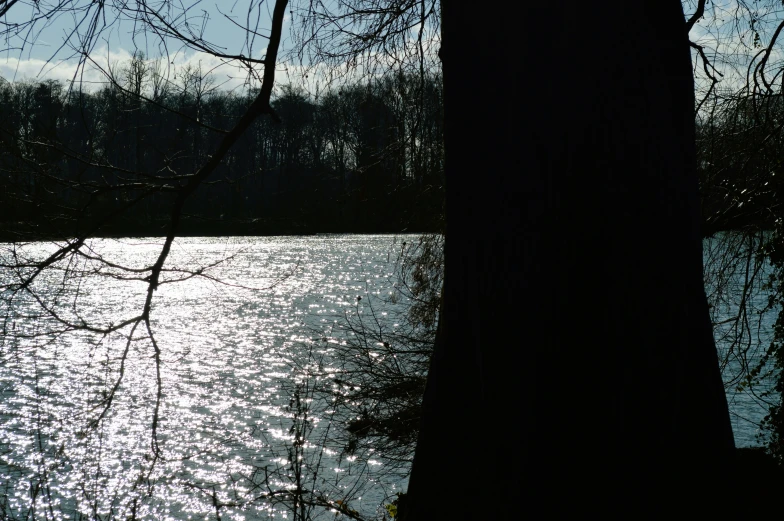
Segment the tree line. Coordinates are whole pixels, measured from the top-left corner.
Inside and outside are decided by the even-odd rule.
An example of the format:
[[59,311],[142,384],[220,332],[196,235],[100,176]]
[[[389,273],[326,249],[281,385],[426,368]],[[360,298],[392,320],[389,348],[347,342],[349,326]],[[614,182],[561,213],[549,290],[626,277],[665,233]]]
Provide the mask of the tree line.
[[[58,81],[16,82],[0,81],[0,187],[0,234],[8,238],[42,235],[70,236],[97,226],[104,235],[159,235],[165,224],[176,187],[203,163],[217,142],[241,116],[256,94],[251,90],[239,93],[218,89],[213,78],[199,67],[186,66],[170,79],[157,61],[147,60],[138,52],[130,62],[113,67],[107,85],[92,93],[75,91]],[[273,233],[437,231],[443,210],[443,93],[441,75],[396,73],[369,82],[345,85],[312,95],[291,85],[282,85],[272,103],[277,117],[256,120],[220,165],[213,181],[200,188],[187,203],[184,234],[258,234]],[[697,121],[697,144],[704,236],[723,230],[773,229],[776,217],[779,152],[781,146],[781,99],[774,97],[759,99],[739,93],[719,93]],[[130,214],[114,217],[127,205],[135,206]]]
[[[137,54],[131,62],[113,69],[109,84],[92,93],[69,90],[65,84],[51,80],[0,84],[0,113],[4,115],[0,135],[0,228],[10,241],[19,236],[72,236],[92,230],[99,235],[161,235],[177,189],[203,164],[222,137],[239,119],[257,94],[251,90],[240,94],[216,88],[214,80],[199,67],[185,67],[169,80],[156,65]],[[220,164],[210,182],[199,188],[185,206],[182,232],[186,235],[428,231],[434,229],[443,207],[443,141],[442,82],[437,74],[414,77],[403,73],[329,89],[312,96],[292,86],[282,85],[271,104],[276,117],[256,119]]]

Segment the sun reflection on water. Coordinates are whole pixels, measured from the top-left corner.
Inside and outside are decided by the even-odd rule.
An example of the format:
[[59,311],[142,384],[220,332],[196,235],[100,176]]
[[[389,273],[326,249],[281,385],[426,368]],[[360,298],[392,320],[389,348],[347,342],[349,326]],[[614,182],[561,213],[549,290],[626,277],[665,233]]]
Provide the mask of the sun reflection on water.
[[[378,294],[393,272],[387,256],[392,239],[388,236],[338,236],[328,237],[224,238],[177,239],[153,302],[151,327],[161,351],[161,367],[156,366],[155,349],[140,327],[131,334],[130,326],[102,336],[79,330],[61,334],[31,299],[18,298],[10,311],[16,334],[3,338],[0,353],[0,498],[5,495],[5,508],[19,518],[46,506],[52,519],[71,519],[76,511],[93,517],[179,520],[214,516],[217,503],[225,519],[267,519],[284,517],[285,509],[269,501],[254,501],[265,468],[286,468],[292,464],[286,448],[292,445],[290,396],[285,383],[294,384],[292,370],[310,339],[309,328],[323,327],[344,310],[361,311],[356,297],[370,290]],[[82,258],[80,266],[63,266],[41,274],[34,289],[70,321],[96,323],[108,328],[138,314],[145,299],[146,281],[130,279],[112,264],[141,269],[153,263],[162,243],[160,239],[93,240],[89,245],[90,258]],[[336,487],[357,496],[357,480],[366,479],[364,471],[352,467],[355,461],[329,449],[322,451],[326,476],[353,475]],[[368,482],[361,496],[366,504],[378,506],[385,492],[402,484]],[[35,259],[47,255],[54,245],[41,243],[26,246],[23,253]],[[198,266],[213,266],[203,272],[211,278],[195,277],[173,283]],[[310,416],[315,441],[329,422]],[[320,450],[317,444],[305,439],[301,445],[305,455]],[[161,404],[156,414],[157,370],[161,378]],[[32,495],[30,484],[36,477],[42,487]],[[341,341],[330,336],[326,345]],[[292,486],[281,479],[276,486]]]

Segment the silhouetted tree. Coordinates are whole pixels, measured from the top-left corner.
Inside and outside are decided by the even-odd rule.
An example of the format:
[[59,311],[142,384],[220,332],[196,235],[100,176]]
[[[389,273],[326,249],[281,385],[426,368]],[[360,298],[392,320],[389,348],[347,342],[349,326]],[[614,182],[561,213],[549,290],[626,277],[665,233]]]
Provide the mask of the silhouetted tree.
[[[610,508],[629,502],[639,509],[696,493],[680,488],[694,478],[713,499],[729,477],[734,445],[702,281],[702,257],[694,141],[694,91],[683,12],[677,0],[569,4],[550,25],[551,7],[529,4],[523,17],[500,16],[491,24],[477,24],[475,11],[443,4],[443,47],[447,184],[447,229],[444,300],[424,405],[424,415],[410,485],[408,519],[440,519],[454,500],[454,489],[440,484],[454,476],[472,476],[472,500],[489,520],[518,518],[522,509],[547,508],[550,513]],[[493,82],[465,74],[466,63],[492,72]],[[475,511],[450,508],[449,518],[474,519]],[[481,171],[486,183],[471,185],[470,174]],[[477,450],[475,465],[462,456]],[[518,99],[513,105],[498,101]]]

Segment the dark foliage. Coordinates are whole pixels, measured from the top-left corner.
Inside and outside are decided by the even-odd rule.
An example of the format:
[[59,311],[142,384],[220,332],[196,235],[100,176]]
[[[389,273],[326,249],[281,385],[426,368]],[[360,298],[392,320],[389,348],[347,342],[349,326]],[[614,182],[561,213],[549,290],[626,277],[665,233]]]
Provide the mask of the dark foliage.
[[764,97],[728,93],[713,99],[713,105],[697,123],[697,148],[703,216],[703,234],[707,236],[721,230],[773,230],[781,203],[776,195],[781,191],[784,180],[781,157],[784,140],[782,129],[784,107],[780,96]]
[[[78,235],[158,235],[167,221],[174,196],[250,105],[255,93],[241,95],[216,90],[200,70],[185,70],[175,85],[159,77],[156,67],[138,56],[116,75],[111,85],[91,94],[69,91],[57,82],[0,84],[0,150],[0,232],[6,239]],[[271,104],[280,122],[265,118],[257,119],[229,152],[212,177],[191,196],[184,209],[182,233],[186,235],[344,232],[432,231],[443,195],[441,78],[429,75],[424,82],[405,75],[393,75],[367,84],[348,86],[312,97],[292,87],[283,87]]]

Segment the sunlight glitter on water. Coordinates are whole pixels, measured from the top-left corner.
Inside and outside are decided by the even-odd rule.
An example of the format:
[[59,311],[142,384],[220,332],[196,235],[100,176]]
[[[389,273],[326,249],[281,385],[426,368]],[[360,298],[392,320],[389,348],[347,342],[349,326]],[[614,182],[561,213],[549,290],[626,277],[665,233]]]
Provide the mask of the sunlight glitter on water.
[[[13,334],[3,338],[0,347],[0,497],[13,520],[50,505],[53,519],[72,519],[74,512],[117,519],[214,519],[216,501],[224,519],[274,519],[284,517],[286,507],[264,496],[266,472],[276,471],[267,482],[291,487],[289,451],[293,442],[291,396],[293,385],[304,380],[294,370],[317,338],[326,349],[314,351],[330,378],[329,347],[346,343],[330,327],[346,313],[363,313],[379,294],[388,295],[395,282],[388,252],[398,250],[390,236],[332,236],[257,238],[186,238],[176,241],[153,302],[151,326],[160,349],[161,400],[154,439],[152,430],[157,392],[155,351],[141,324],[131,335],[131,325],[105,336],[77,330],[62,335],[31,296],[20,295],[8,313]],[[54,264],[31,287],[66,320],[78,324],[82,320],[105,327],[138,315],[144,303],[147,274],[117,270],[111,263],[139,270],[154,264],[162,239],[92,240],[88,256]],[[332,447],[319,452],[319,442],[329,424],[330,408],[324,407],[320,417],[308,417],[314,430],[295,459],[322,456],[325,497],[351,499],[352,508],[372,514],[385,498],[404,487],[404,481],[377,479],[368,469],[380,466],[374,458],[362,463]],[[728,394],[735,415],[760,416],[759,403],[743,393]],[[55,250],[56,244],[30,244],[15,254],[43,260]],[[747,445],[755,440],[747,422],[735,423],[736,439]],[[202,276],[188,278],[197,267],[206,267]],[[388,308],[377,308],[377,317],[387,317]],[[9,255],[9,245],[0,245],[0,255]]]
[[[386,283],[394,268],[387,262],[392,236],[333,237],[209,238],[177,240],[153,302],[151,326],[160,350],[161,401],[156,414],[157,374],[155,350],[141,325],[131,334],[131,326],[105,336],[73,331],[67,335],[45,334],[54,322],[22,316],[37,309],[33,301],[18,298],[13,313],[21,329],[43,335],[3,345],[0,373],[0,468],[10,507],[21,516],[31,508],[29,481],[45,462],[50,468],[44,487],[59,503],[60,519],[70,518],[74,510],[89,514],[176,520],[214,514],[214,501],[227,505],[221,514],[230,519],[263,519],[281,517],[286,510],[252,501],[263,467],[285,468],[286,443],[291,443],[288,381],[311,328],[324,328],[322,309],[357,311],[355,297]],[[92,322],[104,327],[139,315],[147,287],[143,278],[84,257],[79,265],[64,266],[40,277],[35,288],[68,320]],[[138,270],[153,264],[162,242],[157,239],[93,240],[90,256]],[[327,465],[355,476],[333,487],[334,493],[360,495],[356,480],[367,474],[325,452],[325,477]],[[376,507],[396,483],[370,483],[361,494],[369,508],[375,495]],[[53,251],[53,245],[35,244],[25,248],[28,255],[41,258]],[[199,266],[211,266],[200,276],[174,283]],[[305,454],[316,449],[315,443],[304,444]],[[313,417],[314,434],[323,422]],[[37,509],[46,503],[39,497]]]

